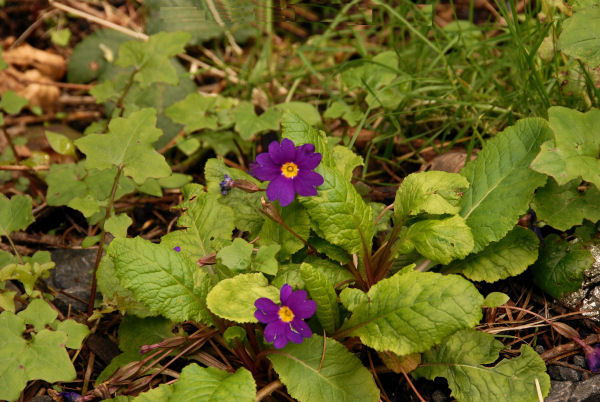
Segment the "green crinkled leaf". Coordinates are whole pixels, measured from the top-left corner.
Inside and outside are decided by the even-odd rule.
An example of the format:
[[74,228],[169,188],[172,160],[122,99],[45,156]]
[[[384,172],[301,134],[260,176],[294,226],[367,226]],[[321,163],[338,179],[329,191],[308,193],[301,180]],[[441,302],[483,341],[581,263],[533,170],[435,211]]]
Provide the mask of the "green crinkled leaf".
[[408,272],[380,281],[369,290],[365,301],[354,307],[352,316],[342,326],[342,332],[360,337],[363,343],[379,351],[391,351],[400,355],[423,352],[457,330],[475,326],[482,317],[481,307],[483,299],[472,283],[458,276],[452,275],[445,276],[437,273],[427,272]]
[[480,281],[493,282],[513,276],[518,275],[523,272],[532,264],[537,260],[539,241],[535,233],[517,225],[513,230],[508,233],[505,237],[497,242],[491,243],[478,253],[469,255],[464,259],[453,263],[444,269],[443,273],[459,273],[474,281]]
[[241,238],[235,238],[232,244],[219,250],[217,254],[217,260],[235,272],[244,272],[250,265],[253,246]]
[[109,364],[101,373],[96,380],[96,385],[104,381],[117,369],[131,362],[143,359],[144,355],[140,355],[140,348],[144,345],[151,345],[173,336],[172,332],[173,324],[168,320],[162,317],[141,318],[130,315],[125,315],[122,320],[118,330],[119,348],[122,353],[114,357]]
[[259,212],[261,205],[260,199],[265,195],[261,192],[247,193],[237,188],[232,188],[226,196],[222,196],[219,183],[224,180],[224,175],[227,174],[235,180],[246,180],[258,185],[258,181],[246,173],[238,169],[229,168],[224,164],[222,160],[214,159],[209,159],[206,164],[205,169],[205,176],[207,183],[207,191],[212,194],[218,196],[218,202],[231,207],[234,213],[234,222],[236,227],[242,231],[246,231],[254,235],[258,234],[265,219],[264,215]]
[[4,236],[8,237],[12,232],[25,229],[35,220],[32,213],[32,201],[29,196],[21,195],[16,195],[9,199],[1,193],[0,196],[0,237]]
[[302,263],[300,270],[301,275],[310,298],[314,300],[317,304],[316,315],[323,328],[327,333],[332,333],[339,327],[340,321],[339,311],[336,292],[335,293],[334,284],[329,281],[327,277],[316,268],[307,263]]
[[127,237],[127,229],[133,222],[131,218],[127,214],[123,213],[124,214],[112,215],[109,219],[105,221],[104,227],[106,231],[110,233],[115,237]]
[[535,118],[527,118],[519,121],[499,134],[488,142],[475,160],[467,164],[460,172],[470,183],[469,189],[464,193],[460,213],[465,219],[472,232],[475,243],[474,252],[480,251],[491,242],[500,240],[514,227],[520,215],[525,213],[536,188],[545,184],[546,177],[530,169],[529,165],[538,153],[542,143],[551,138],[551,132],[544,120]]
[[522,345],[520,349],[521,356],[511,359],[505,359],[494,366],[488,366],[498,359],[500,350],[504,348],[502,343],[494,339],[493,335],[472,330],[462,330],[445,339],[442,344],[423,354],[422,359],[423,366],[412,373],[415,377],[424,377],[432,380],[439,376],[447,379],[453,396],[458,401],[491,401],[538,402],[538,398],[535,381],[537,379],[544,397],[548,395],[550,388],[550,379],[546,372],[545,363],[535,351],[527,345]]
[[327,142],[327,137],[323,131],[315,129],[299,116],[292,113],[288,112],[283,114],[283,116],[281,120],[282,132],[283,137],[292,140],[296,146],[297,146],[309,143],[315,145],[315,152],[322,154],[321,166],[326,166],[335,167],[336,164],[332,156],[332,152]]
[[45,328],[45,326],[53,322],[58,315],[58,312],[53,309],[44,301],[40,299],[34,299],[25,310],[21,311],[17,315],[24,320],[25,323],[33,325],[36,331],[40,331]]
[[352,274],[344,267],[338,263],[333,261],[321,258],[314,256],[310,256],[306,258],[305,257],[304,262],[309,264],[315,268],[326,277],[329,282],[333,285],[337,285],[341,282],[354,278]]
[[581,241],[573,242],[568,242],[561,239],[557,234],[551,234],[544,238],[543,246],[540,250],[539,260],[531,267],[535,284],[547,293],[557,299],[561,297],[565,294],[577,290],[581,285],[583,281],[583,272],[590,267],[594,260],[589,250],[585,249]]
[[429,259],[445,264],[449,264],[452,260],[466,257],[473,250],[474,240],[469,227],[461,216],[456,215],[451,217],[443,219],[428,219],[420,221],[410,226],[405,234],[407,243],[412,243],[418,252]]
[[203,368],[193,363],[184,368],[178,380],[173,386],[174,390],[168,401],[192,401],[215,402],[227,401],[254,402],[256,394],[256,385],[250,371],[244,368],[239,368],[234,374],[229,372],[212,367]]
[[252,269],[256,271],[262,272],[269,275],[276,275],[278,270],[278,262],[276,256],[280,250],[281,246],[277,244],[274,244],[266,246],[261,246],[258,250],[254,259],[252,262]]
[[578,191],[579,180],[572,181],[562,186],[558,185],[555,180],[549,179],[546,186],[538,190],[532,203],[532,207],[536,213],[538,221],[543,222],[553,227],[564,231],[576,225],[582,225],[584,218],[594,222],[600,220],[600,192],[597,187],[591,186],[584,191]]
[[75,142],[79,149],[87,156],[86,165],[88,169],[96,168],[100,170],[104,170],[115,166],[123,168],[124,174],[131,177],[139,184],[143,184],[146,179],[150,177],[157,178],[169,176],[172,171],[163,156],[154,150],[152,144],[161,136],[162,131],[156,128],[156,110],[148,108],[133,113],[126,118],[116,118],[110,121],[108,134],[91,134],[77,140]]
[[326,240],[343,248],[350,253],[364,253],[363,245],[370,250],[374,231],[371,207],[367,205],[349,181],[344,178],[343,174],[336,169],[320,165],[315,171],[322,175],[325,182],[317,188],[318,195],[310,197],[299,197],[300,201],[307,210],[310,217],[324,235]]
[[580,58],[594,68],[600,65],[600,8],[596,7],[588,7],[578,11],[572,16],[563,22],[562,29],[557,45],[564,53],[572,57]]
[[193,195],[186,205],[187,211],[178,219],[178,225],[187,229],[171,232],[163,237],[161,243],[173,248],[177,246],[181,247],[181,251],[194,259],[198,259],[214,252],[230,243],[234,227],[234,213],[231,208],[218,202],[219,196],[201,191]]
[[469,186],[468,181],[461,175],[454,173],[449,173],[441,171],[428,171],[408,175],[403,181],[397,191],[394,203],[394,207],[395,221],[398,222],[410,215],[416,215],[421,213],[436,214],[457,214],[460,210],[460,203],[462,195]]
[[259,116],[256,115],[253,104],[249,102],[243,102],[232,111],[231,114],[235,122],[235,130],[239,133],[241,138],[245,140],[250,140],[254,135],[262,132],[271,130],[274,131],[279,129],[279,120],[282,113],[272,108],[269,109]]
[[115,402],[160,402],[164,402],[169,401],[172,394],[174,390],[172,385],[162,384],[157,387],[149,390],[140,394],[134,398],[127,396],[120,395],[113,399],[108,401]]
[[352,174],[355,168],[364,164],[362,157],[356,154],[346,147],[344,146],[335,146],[332,150],[332,154],[333,158],[336,162],[336,166],[343,174],[343,175],[348,181],[352,179]]
[[321,238],[317,237],[313,237],[309,238],[309,244],[311,244],[318,252],[325,255],[332,260],[340,262],[344,264],[348,263],[351,259],[348,253],[344,249],[329,242]]
[[211,112],[217,100],[216,96],[207,96],[197,93],[191,93],[184,100],[175,103],[165,110],[165,115],[177,123],[184,125],[186,133],[189,133],[206,128],[213,129],[217,129],[217,118]]
[[86,83],[104,75],[107,70],[111,68],[111,64],[116,57],[119,46],[131,38],[126,35],[111,29],[101,29],[95,31],[80,42],[73,48],[73,52],[69,60],[67,78],[68,82],[73,82]]
[[599,156],[600,138],[599,126],[600,122],[600,110],[593,109],[586,113],[582,113],[575,110],[562,107],[553,107],[548,110],[550,125],[556,139],[547,141],[542,146],[541,152],[531,164],[533,170],[552,176],[560,186],[572,180],[581,178],[596,185],[600,189],[600,160]]
[[170,58],[184,51],[185,44],[190,40],[191,36],[185,32],[162,32],[152,35],[146,42],[134,41],[130,41],[121,45],[119,49],[119,54],[115,64],[122,67],[135,67],[138,71],[134,78],[138,82],[145,87],[157,82],[162,82],[174,85],[178,84],[178,75],[171,63]]
[[346,309],[352,312],[356,307],[362,303],[368,302],[368,298],[365,292],[364,292],[359,289],[353,288],[346,288],[341,291],[339,296],[342,304]]
[[0,109],[3,109],[6,113],[11,114],[18,114],[24,106],[28,104],[28,100],[18,95],[12,90],[6,90],[2,95],[0,101]]
[[292,397],[302,402],[354,402],[359,401],[363,402],[379,400],[379,391],[372,376],[357,357],[346,349],[346,347],[334,340],[313,334],[311,338],[307,339],[301,344],[289,343],[283,350],[276,350],[267,356]]
[[116,274],[122,286],[132,291],[134,297],[153,311],[175,321],[195,320],[210,325],[213,321],[206,307],[206,288],[196,286],[194,279],[194,274],[198,267],[196,263],[184,254],[175,251],[163,245],[155,244],[138,237],[133,239],[117,238],[110,245],[107,251],[113,260]]
[[261,273],[238,274],[235,277],[223,280],[216,285],[209,293],[207,297],[207,304],[209,309],[218,316],[236,322],[258,322],[254,315],[256,308],[253,303],[259,298],[263,297],[268,298],[277,303],[279,302],[279,290],[273,286],[269,285],[266,277]]
[[[268,245],[275,244],[281,245],[281,250],[279,254],[281,260],[286,260],[293,254],[304,247],[304,243],[296,237],[281,225],[269,219],[265,219],[259,235],[260,243]],[[310,234],[310,219],[306,209],[296,200],[286,207],[276,206],[283,221],[290,228],[300,236],[306,240]]]
[[66,319],[68,320],[60,321],[57,325],[55,330],[63,332],[67,335],[67,341],[65,346],[71,349],[79,349],[83,341],[87,336],[90,332],[89,328],[85,325],[77,322],[71,319]]

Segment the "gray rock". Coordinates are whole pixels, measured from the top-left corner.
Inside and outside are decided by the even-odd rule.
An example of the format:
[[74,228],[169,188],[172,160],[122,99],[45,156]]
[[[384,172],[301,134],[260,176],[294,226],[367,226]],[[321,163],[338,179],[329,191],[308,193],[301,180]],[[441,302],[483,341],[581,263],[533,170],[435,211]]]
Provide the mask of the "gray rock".
[[582,382],[576,383],[569,381],[553,381],[549,395],[545,400],[545,402],[600,402],[600,376],[596,375]]
[[548,367],[548,373],[551,379],[555,381],[567,381],[576,382],[581,380],[581,373],[574,369],[567,367],[555,365]]
[[569,399],[569,402],[591,402],[600,401],[600,376],[593,376],[587,380],[577,384],[572,394]]
[[536,345],[535,348],[536,353],[541,354],[545,351],[544,347],[541,345]]
[[50,271],[50,276],[47,280],[48,285],[57,290],[61,290],[65,293],[59,293],[54,302],[57,307],[62,311],[66,313],[71,305],[71,310],[83,311],[87,311],[87,301],[90,296],[90,288],[92,280],[92,272],[96,257],[97,250],[93,249],[86,250],[64,249],[57,249],[52,251],[52,259],[55,263],[57,267]]
[[41,395],[43,396],[36,396],[31,399],[30,398],[30,402],[51,402],[55,401],[50,396],[46,395]]
[[566,402],[569,398],[572,393],[575,386],[574,382],[566,381],[552,381],[550,391],[548,395],[545,399],[545,402]]

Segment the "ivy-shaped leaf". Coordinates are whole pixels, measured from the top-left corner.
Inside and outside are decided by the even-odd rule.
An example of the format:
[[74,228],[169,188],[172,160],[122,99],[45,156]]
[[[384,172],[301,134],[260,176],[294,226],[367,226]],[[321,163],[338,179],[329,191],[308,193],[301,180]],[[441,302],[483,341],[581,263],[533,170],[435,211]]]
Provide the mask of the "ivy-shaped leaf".
[[217,260],[230,269],[235,273],[242,272],[246,270],[250,265],[253,246],[243,239],[241,238],[236,238],[231,245],[223,248],[217,253]]
[[223,280],[216,285],[209,293],[207,297],[207,304],[210,310],[215,314],[226,319],[237,322],[258,322],[254,315],[256,308],[253,303],[259,298],[266,297],[279,304],[279,290],[273,286],[269,285],[267,278],[261,273],[252,273],[248,274],[239,274],[232,278]]
[[535,233],[520,226],[517,226],[500,241],[491,243],[478,253],[470,255],[464,259],[459,261],[455,261],[443,270],[444,273],[454,273],[461,274],[474,281],[478,281],[495,282],[499,280],[518,275],[523,272],[532,264],[537,260],[539,241]]
[[150,177],[156,178],[165,177],[171,175],[171,170],[164,157],[155,150],[152,145],[161,135],[162,131],[156,128],[156,109],[148,108],[133,113],[126,118],[116,118],[110,121],[108,134],[91,134],[75,141],[76,146],[86,155],[86,168],[103,170],[115,166],[123,169],[124,174],[134,179],[135,183],[142,184]]
[[53,309],[44,301],[40,299],[34,299],[25,310],[21,311],[17,315],[24,320],[25,324],[31,324],[36,331],[41,331],[49,324],[55,320],[58,314],[58,312]]
[[192,93],[181,101],[175,103],[165,110],[165,115],[177,123],[184,125],[186,133],[191,133],[205,128],[212,129],[217,129],[217,117],[210,114],[218,98],[214,96],[207,96],[197,93]]
[[578,10],[574,15],[563,22],[562,30],[558,42],[558,48],[568,55],[574,57],[579,58],[590,64],[590,67],[594,68],[600,65],[600,56],[598,52],[600,45],[600,8],[593,6]]
[[242,231],[246,231],[253,235],[258,234],[265,219],[264,215],[259,212],[261,205],[260,199],[265,195],[261,192],[249,193],[237,188],[230,189],[227,195],[223,196],[221,192],[220,184],[226,174],[235,180],[239,179],[248,181],[259,186],[260,184],[256,179],[241,170],[227,167],[222,160],[214,159],[209,159],[206,164],[205,169],[205,175],[207,183],[207,191],[212,194],[218,197],[218,202],[231,208],[234,214],[234,219],[235,227]]
[[544,238],[543,246],[540,251],[540,255],[538,260],[531,269],[534,279],[535,284],[547,293],[557,299],[561,297],[565,294],[577,290],[581,285],[583,281],[583,272],[590,267],[594,260],[589,250],[585,248],[581,241],[573,242],[568,242],[561,239],[557,234],[551,234]]
[[394,207],[395,221],[398,222],[410,215],[416,215],[421,213],[436,214],[457,214],[460,210],[460,203],[463,193],[469,186],[467,179],[458,174],[439,171],[430,171],[426,172],[414,173],[406,176],[397,191],[394,203]]
[[370,289],[365,300],[353,308],[353,315],[343,325],[341,331],[355,336],[359,336],[363,343],[379,351],[391,351],[399,355],[423,352],[457,330],[475,326],[482,317],[481,307],[483,299],[472,283],[458,276],[452,275],[445,276],[430,272],[409,272],[402,274],[398,274],[379,282]]
[[171,232],[163,237],[161,243],[173,248],[180,247],[181,251],[195,259],[203,257],[216,251],[226,245],[230,244],[234,226],[234,213],[231,208],[218,202],[218,196],[201,191],[188,197],[187,210],[178,220],[178,225],[187,229]]
[[558,185],[555,180],[549,179],[545,187],[538,190],[532,203],[532,207],[536,213],[538,221],[542,222],[560,230],[565,231],[576,225],[582,225],[584,218],[594,222],[600,221],[600,192],[597,187],[592,185],[584,191],[579,191],[580,180],[572,181],[562,186]]
[[340,323],[339,311],[336,292],[333,284],[328,280],[326,276],[313,266],[307,263],[302,263],[300,270],[301,275],[305,284],[305,288],[310,296],[317,304],[316,315],[323,328],[327,333],[332,333],[336,330]]
[[11,114],[18,114],[24,106],[28,104],[28,100],[18,95],[12,90],[6,90],[2,95],[0,101],[0,109],[3,109],[6,113]]
[[155,244],[138,237],[133,239],[129,238],[116,238],[110,245],[107,251],[109,256],[113,258],[115,272],[121,283],[127,289],[131,290],[136,299],[146,305],[149,309],[174,321],[196,320],[211,325],[212,319],[206,307],[206,289],[195,285],[194,273],[198,268],[197,264],[190,258],[163,245]]
[[256,134],[270,130],[274,131],[279,129],[279,121],[282,113],[272,108],[266,110],[264,113],[259,116],[256,115],[253,104],[249,102],[243,102],[231,112],[233,118],[235,122],[235,130],[239,133],[241,138],[245,140],[249,140]]
[[532,168],[537,171],[552,176],[560,186],[572,180],[580,178],[596,185],[600,189],[600,159],[599,155],[600,141],[600,110],[593,109],[586,113],[582,113],[575,110],[563,107],[552,107],[548,111],[550,127],[554,133],[554,140],[550,139],[542,144],[542,150],[531,164]]
[[121,45],[119,49],[119,54],[115,64],[122,67],[133,67],[138,71],[134,79],[145,87],[149,86],[154,83],[161,82],[174,85],[178,83],[178,75],[171,63],[170,58],[184,51],[185,44],[190,40],[191,36],[185,32],[162,32],[152,35],[146,42],[134,41],[130,41]]
[[500,240],[514,227],[520,215],[525,213],[536,188],[545,184],[546,177],[530,169],[529,165],[539,151],[541,144],[551,138],[551,132],[544,120],[535,118],[527,118],[519,121],[489,141],[475,160],[467,164],[459,173],[469,180],[470,186],[463,195],[460,214],[464,217],[472,232],[475,243],[474,252],[480,251],[491,242]]
[[448,337],[442,344],[423,354],[422,359],[423,366],[412,373],[416,378],[423,377],[433,380],[437,377],[443,377],[447,379],[453,396],[458,401],[494,401],[535,402],[539,401],[536,386],[536,378],[540,385],[542,396],[547,396],[550,389],[550,379],[546,372],[545,363],[535,351],[529,345],[521,345],[520,356],[509,360],[505,359],[494,366],[488,366],[498,359],[500,350],[505,347],[502,343],[494,339],[493,335],[473,330],[462,330]]
[[112,215],[109,219],[105,221],[104,227],[106,231],[110,233],[115,237],[127,237],[127,229],[133,222],[131,218],[127,214],[123,213],[124,214]]
[[269,275],[276,275],[278,270],[278,262],[276,256],[280,250],[281,246],[278,244],[272,244],[267,246],[261,246],[258,250],[252,262],[252,269],[256,271],[262,272]]
[[34,220],[32,209],[32,201],[29,196],[21,195],[17,195],[9,199],[1,193],[0,195],[0,237],[4,236],[8,237],[14,231],[26,229]]
[[379,391],[370,372],[366,369],[359,359],[344,346],[333,339],[322,337],[314,334],[311,338],[307,339],[301,344],[290,343],[281,350],[274,350],[268,357],[281,380],[286,386],[289,393],[292,397],[302,402],[354,402],[358,401],[365,402],[371,401],[375,402],[379,400]]

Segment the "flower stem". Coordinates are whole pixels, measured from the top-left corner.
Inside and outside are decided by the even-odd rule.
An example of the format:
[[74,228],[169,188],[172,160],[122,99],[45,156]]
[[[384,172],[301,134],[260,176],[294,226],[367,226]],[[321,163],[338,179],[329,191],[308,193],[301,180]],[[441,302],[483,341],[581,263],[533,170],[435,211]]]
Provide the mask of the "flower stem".
[[102,257],[106,236],[105,223],[110,217],[114,202],[119,180],[123,170],[123,166],[121,164],[118,168],[113,184],[108,206],[107,207],[105,216],[102,223],[102,228],[100,242],[98,247],[98,251],[94,265],[90,297],[88,303],[88,317],[92,315],[93,311],[97,288],[97,278],[96,273]]

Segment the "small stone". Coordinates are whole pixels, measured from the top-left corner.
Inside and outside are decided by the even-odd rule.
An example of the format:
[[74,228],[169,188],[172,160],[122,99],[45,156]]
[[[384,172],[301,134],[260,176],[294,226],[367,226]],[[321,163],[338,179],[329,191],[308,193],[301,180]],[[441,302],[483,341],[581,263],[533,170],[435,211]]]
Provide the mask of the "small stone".
[[446,394],[442,391],[441,390],[437,390],[432,393],[431,398],[433,402],[446,402],[450,400]]
[[580,355],[575,355],[573,358],[573,363],[574,365],[585,369],[587,366],[586,367],[586,362],[584,356]]
[[545,351],[545,348],[541,345],[536,345],[535,348],[536,353],[541,354]]
[[581,380],[581,373],[574,369],[568,367],[560,366],[548,366],[548,373],[551,379],[555,381],[568,381],[575,382]]

